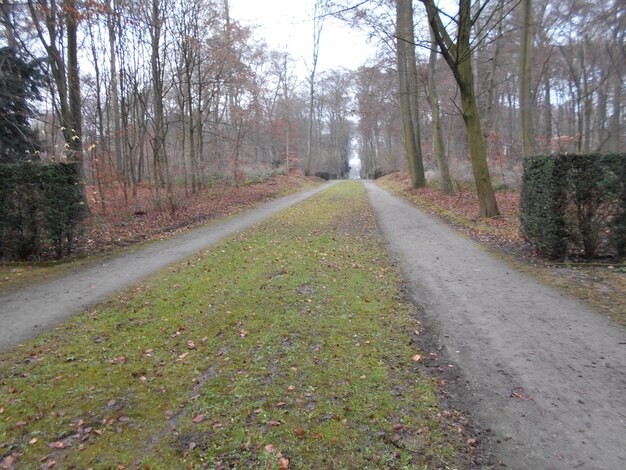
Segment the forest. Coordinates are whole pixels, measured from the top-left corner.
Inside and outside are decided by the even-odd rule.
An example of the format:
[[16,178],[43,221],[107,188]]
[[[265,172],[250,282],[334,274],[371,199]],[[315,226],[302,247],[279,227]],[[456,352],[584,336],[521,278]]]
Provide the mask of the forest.
[[[1,161],[81,161],[89,203],[105,205],[107,191],[121,192],[125,206],[137,209],[137,192],[146,187],[161,205],[171,204],[178,190],[190,196],[217,182],[238,184],[296,171],[332,178],[346,178],[352,156],[360,157],[362,179],[408,168],[416,187],[433,180],[449,193],[457,182],[474,181],[481,201],[481,216],[497,215],[497,206],[488,204],[493,188],[519,185],[523,155],[571,152],[624,152],[624,78],[626,71],[626,3],[616,0],[601,2],[582,0],[463,0],[448,3],[425,0],[310,1],[312,15],[308,33],[313,39],[307,77],[298,76],[294,58],[284,51],[271,50],[257,33],[231,16],[229,0],[27,0],[2,2],[2,97],[3,103]],[[368,33],[377,57],[355,70],[316,70],[320,40],[326,20],[331,17]]]

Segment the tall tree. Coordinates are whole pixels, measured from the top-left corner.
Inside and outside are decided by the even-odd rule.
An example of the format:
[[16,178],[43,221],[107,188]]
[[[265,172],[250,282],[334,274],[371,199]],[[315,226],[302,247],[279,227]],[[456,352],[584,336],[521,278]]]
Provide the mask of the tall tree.
[[46,52],[48,61],[54,81],[54,88],[57,100],[58,112],[62,126],[62,131],[70,159],[82,160],[82,120],[80,82],[78,55],[78,20],[80,15],[75,0],[64,0],[60,4],[53,0],[28,0],[28,7],[39,39]]
[[313,135],[314,118],[315,82],[319,55],[321,35],[328,8],[327,3],[323,0],[315,0],[313,16],[313,38],[312,59],[309,71],[309,75],[307,78],[309,86],[309,106],[306,155],[305,168],[304,170],[306,175],[310,174],[312,169]]
[[422,157],[420,137],[417,81],[416,59],[415,54],[412,0],[398,0],[396,4],[396,53],[400,103],[403,123],[405,143],[409,169],[413,188],[422,187],[426,184]]
[[523,154],[526,156],[531,155],[534,151],[533,118],[533,102],[531,92],[531,74],[532,40],[533,36],[532,31],[532,0],[522,0],[521,5],[522,9],[521,14],[522,18],[521,25],[521,43],[519,84],[520,90],[520,115],[522,144]]
[[432,118],[433,148],[436,159],[438,163],[442,185],[442,191],[448,195],[453,192],[452,179],[450,174],[447,155],[445,150],[442,130],[439,101],[436,82],[436,69],[437,59],[436,44],[432,28],[429,28],[431,37],[431,48],[429,58],[428,91],[428,95]]
[[434,0],[421,0],[425,7],[429,22],[440,51],[447,63],[454,77],[459,89],[461,100],[461,113],[463,117],[476,189],[479,201],[480,210],[479,215],[483,217],[493,217],[499,214],[498,208],[489,172],[486,155],[486,148],[481,126],[480,117],[475,93],[472,63],[471,31],[477,16],[471,17],[471,0],[459,0],[459,10],[455,19],[456,27],[456,40],[452,39],[441,18],[441,13]]

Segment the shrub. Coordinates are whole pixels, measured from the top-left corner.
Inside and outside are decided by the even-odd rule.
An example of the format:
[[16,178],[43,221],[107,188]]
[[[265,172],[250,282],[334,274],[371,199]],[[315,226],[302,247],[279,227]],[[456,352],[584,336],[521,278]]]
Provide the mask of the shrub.
[[622,257],[626,246],[626,208],[626,154],[601,155],[597,154],[575,155],[555,155],[525,157],[522,186],[520,218],[522,234],[542,253],[551,259],[561,259],[582,251],[588,259],[602,251],[603,255]]
[[51,248],[58,259],[71,252],[77,226],[86,214],[84,191],[81,181],[79,163],[50,163],[27,162],[15,164],[0,164],[0,257],[4,259],[24,259],[41,256],[46,248]]

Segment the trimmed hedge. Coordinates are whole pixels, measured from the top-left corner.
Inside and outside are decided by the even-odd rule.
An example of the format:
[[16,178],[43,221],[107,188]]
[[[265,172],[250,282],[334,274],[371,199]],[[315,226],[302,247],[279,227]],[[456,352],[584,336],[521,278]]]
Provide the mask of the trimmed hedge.
[[624,257],[626,247],[626,154],[590,154],[580,155],[563,154],[552,156],[533,156],[524,158],[520,214],[522,235],[546,257],[553,259],[562,259],[582,253],[589,259],[598,256]]
[[52,248],[57,259],[72,252],[77,226],[86,214],[84,190],[81,179],[81,170],[80,163],[52,163],[27,162],[14,164],[0,164],[0,259],[26,259],[39,257]]

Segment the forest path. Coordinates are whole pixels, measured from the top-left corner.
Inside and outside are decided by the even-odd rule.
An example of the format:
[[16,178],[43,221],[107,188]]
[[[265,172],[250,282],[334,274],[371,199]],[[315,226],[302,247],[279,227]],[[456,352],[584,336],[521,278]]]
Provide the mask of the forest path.
[[626,335],[623,329],[566,294],[544,285],[486,252],[477,244],[401,199],[391,195],[371,182],[365,182],[370,201],[376,212],[379,225],[402,270],[414,300],[422,307],[426,330],[435,338],[432,351],[442,355],[452,365],[455,399],[472,412],[485,438],[491,440],[497,459],[513,469],[626,469]]
[[316,194],[330,186],[325,184],[316,188],[279,198],[244,213],[199,227],[167,240],[151,244],[141,249],[86,268],[78,268],[70,273],[41,284],[31,286],[0,295],[0,351],[8,350],[21,342],[52,328],[65,318],[91,306],[170,265],[185,259],[235,233],[245,229]]

